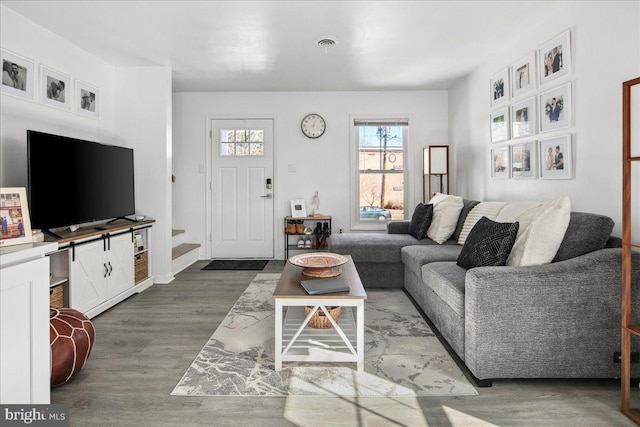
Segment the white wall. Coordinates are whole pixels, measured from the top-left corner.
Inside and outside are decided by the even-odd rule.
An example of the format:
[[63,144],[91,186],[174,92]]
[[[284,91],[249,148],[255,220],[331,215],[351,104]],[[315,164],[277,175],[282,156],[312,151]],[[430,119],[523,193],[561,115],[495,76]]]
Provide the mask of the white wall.
[[37,80],[36,83],[35,101],[31,102],[4,94],[0,95],[0,155],[2,162],[0,173],[0,185],[26,187],[28,182],[27,169],[26,130],[29,129],[107,143],[113,143],[114,116],[114,67],[16,13],[3,5],[0,5],[1,39],[2,48],[35,61],[36,75],[39,75],[38,64],[42,63],[65,74],[99,87],[101,98],[99,119],[94,119],[61,110],[40,104]]
[[[456,177],[454,191],[465,197],[480,200],[546,200],[565,195],[570,197],[573,210],[600,213],[612,217],[616,223],[614,234],[621,235],[621,82],[640,76],[640,2],[570,2],[565,13],[551,15],[536,28],[527,28],[505,40],[510,45],[498,51],[496,56],[449,89],[449,127],[450,143],[454,148]],[[489,115],[492,110],[489,106],[489,80],[491,76],[567,29],[571,30],[574,72],[567,78],[544,86],[545,90],[567,81],[572,81],[574,124],[570,129],[548,133],[549,137],[569,132],[573,135],[574,159],[574,180],[495,180],[490,178],[489,169]]]
[[[282,218],[290,213],[289,199],[305,198],[309,207],[314,190],[319,192],[322,213],[332,215],[334,233],[341,228],[348,232],[350,225],[349,207],[350,199],[349,187],[351,177],[349,169],[350,153],[350,115],[367,114],[379,114],[400,115],[411,119],[408,153],[410,160],[406,166],[409,174],[409,182],[405,183],[409,191],[409,213],[422,197],[421,177],[422,163],[422,148],[430,144],[447,144],[447,91],[416,91],[412,92],[333,92],[205,93],[174,93],[173,101],[174,121],[174,152],[173,171],[177,178],[173,188],[173,227],[186,229],[191,241],[201,243],[200,257],[205,258],[206,218],[205,193],[208,189],[204,173],[199,173],[199,165],[206,166],[208,161],[205,157],[207,116],[242,117],[275,117],[276,152],[275,156],[276,170],[274,181],[276,257],[283,258]],[[317,140],[308,139],[300,132],[300,122],[305,115],[313,112],[321,114],[327,122],[327,132]],[[297,173],[288,172],[288,164],[296,164]]]

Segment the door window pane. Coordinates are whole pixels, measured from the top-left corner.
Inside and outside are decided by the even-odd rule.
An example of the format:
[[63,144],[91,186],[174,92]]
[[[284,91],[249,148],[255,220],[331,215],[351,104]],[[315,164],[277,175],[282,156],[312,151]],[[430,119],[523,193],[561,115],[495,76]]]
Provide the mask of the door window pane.
[[264,156],[264,129],[220,129],[220,156]]

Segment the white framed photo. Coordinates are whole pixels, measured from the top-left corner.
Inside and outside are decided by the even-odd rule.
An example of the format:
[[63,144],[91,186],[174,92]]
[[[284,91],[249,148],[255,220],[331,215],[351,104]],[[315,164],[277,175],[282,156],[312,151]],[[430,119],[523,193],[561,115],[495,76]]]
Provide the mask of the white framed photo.
[[537,178],[538,170],[537,159],[538,155],[536,141],[529,141],[511,145],[511,158],[510,162],[511,168],[511,177],[515,179],[533,179]]
[[491,177],[495,179],[508,179],[510,176],[510,147],[507,145],[493,148],[490,150],[491,166]]
[[305,201],[304,199],[295,199],[290,201],[291,211],[291,217],[296,218],[298,218],[307,217],[307,213]]
[[490,93],[491,101],[490,105],[493,106],[501,103],[509,99],[509,73],[508,68],[504,68],[490,79]]
[[509,140],[509,111],[508,107],[505,107],[490,114],[490,122],[491,142],[494,143]]
[[512,129],[511,134],[512,139],[530,136],[537,133],[537,126],[535,102],[535,97],[530,97],[511,106],[511,125]]
[[536,87],[537,81],[536,55],[534,51],[527,55],[516,62],[511,67],[512,98],[514,98],[526,93]]
[[571,124],[572,104],[571,89],[571,82],[565,84],[544,92],[539,95],[540,120],[540,131],[543,132],[569,127]]
[[75,79],[75,103],[76,105],[75,110],[77,114],[95,118],[99,118],[99,105],[100,97],[98,88],[90,85],[78,79]]
[[540,179],[572,179],[572,158],[571,135],[563,135],[556,137],[550,138],[539,141]]
[[49,106],[67,111],[71,111],[71,103],[72,85],[71,77],[46,66],[40,63],[40,103]]
[[1,48],[0,54],[3,71],[1,93],[13,96],[34,102],[35,76],[35,70],[34,61]]
[[0,188],[0,247],[3,247],[27,243],[31,243],[33,239],[30,222],[30,218],[27,200],[26,191],[25,187],[8,187],[4,188]]
[[548,83],[571,72],[571,40],[570,31],[566,31],[542,45],[538,50],[538,65],[540,80],[540,86]]

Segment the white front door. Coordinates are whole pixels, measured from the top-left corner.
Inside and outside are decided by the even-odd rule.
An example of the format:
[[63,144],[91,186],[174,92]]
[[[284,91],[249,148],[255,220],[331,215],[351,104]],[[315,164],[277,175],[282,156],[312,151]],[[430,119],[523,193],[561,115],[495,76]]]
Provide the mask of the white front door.
[[212,258],[274,258],[273,154],[273,119],[255,120],[225,120],[213,119],[212,124],[212,184],[212,215],[211,224]]

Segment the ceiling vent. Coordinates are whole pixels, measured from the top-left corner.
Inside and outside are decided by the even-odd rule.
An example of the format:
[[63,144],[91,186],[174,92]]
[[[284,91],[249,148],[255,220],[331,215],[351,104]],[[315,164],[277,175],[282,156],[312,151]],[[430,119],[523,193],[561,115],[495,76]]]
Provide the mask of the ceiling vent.
[[332,37],[323,37],[316,41],[317,46],[318,46],[322,49],[324,53],[327,53],[329,48],[334,46],[338,44],[339,42],[336,38]]

